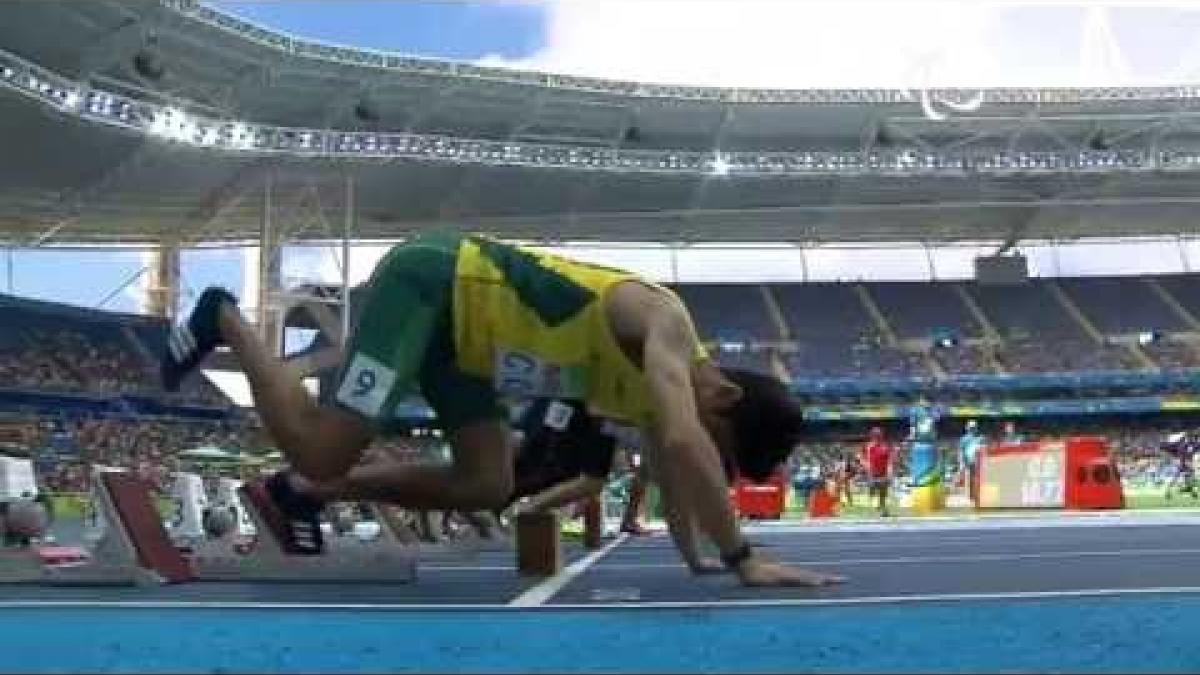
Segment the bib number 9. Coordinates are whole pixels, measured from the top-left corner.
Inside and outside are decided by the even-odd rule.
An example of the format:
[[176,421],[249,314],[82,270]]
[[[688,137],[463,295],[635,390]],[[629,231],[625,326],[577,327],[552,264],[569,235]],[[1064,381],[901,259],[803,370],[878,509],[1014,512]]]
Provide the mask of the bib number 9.
[[364,396],[374,389],[377,384],[377,376],[374,370],[365,369],[358,372],[355,378],[352,393],[353,396],[358,397]]

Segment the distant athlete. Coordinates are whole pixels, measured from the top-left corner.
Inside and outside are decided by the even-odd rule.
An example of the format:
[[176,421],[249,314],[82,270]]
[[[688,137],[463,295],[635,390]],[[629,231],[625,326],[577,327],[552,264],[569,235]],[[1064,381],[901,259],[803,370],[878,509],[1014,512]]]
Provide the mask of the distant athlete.
[[1200,492],[1197,488],[1194,465],[1194,457],[1200,450],[1200,434],[1193,432],[1182,432],[1169,436],[1162,446],[1163,450],[1176,461],[1176,470],[1167,484],[1164,497],[1169,500],[1173,497],[1176,485],[1180,485],[1179,492],[1189,494],[1194,500],[1200,498]]
[[863,448],[861,464],[866,468],[869,487],[869,495],[876,496],[879,515],[883,517],[889,516],[888,501],[890,484],[892,476],[891,472],[894,450],[884,437],[881,427],[872,427],[869,433],[869,440]]
[[747,585],[825,585],[841,578],[772,562],[747,544],[729,502],[720,456],[726,455],[748,479],[765,480],[791,451],[801,431],[802,415],[782,383],[765,375],[716,367],[700,344],[687,310],[675,293],[623,271],[581,263],[484,237],[425,233],[391,250],[375,268],[342,366],[333,405],[319,405],[305,390],[301,378],[275,358],[244,320],[233,296],[219,288],[206,289],[189,319],[172,334],[161,368],[165,387],[173,390],[218,344],[228,343],[248,377],[262,421],[293,468],[312,481],[325,482],[342,479],[358,462],[374,436],[406,397],[420,393],[434,410],[454,449],[451,464],[403,464],[374,477],[367,498],[415,509],[485,510],[502,506],[515,488],[511,442],[502,398],[550,397],[582,401],[598,415],[639,428],[646,441],[644,457],[661,490],[664,518],[684,560],[698,559],[699,534],[711,539],[723,561]]
[[979,455],[986,443],[986,438],[980,430],[976,420],[969,420],[966,425],[964,433],[960,439],[958,457],[961,480],[965,483],[971,500],[974,505],[978,506],[977,482]]
[[937,447],[937,425],[940,415],[938,410],[923,396],[916,406],[910,409],[909,418],[909,437],[910,445],[909,468],[911,476],[911,486],[915,488],[935,488],[941,485],[943,477],[942,463]]

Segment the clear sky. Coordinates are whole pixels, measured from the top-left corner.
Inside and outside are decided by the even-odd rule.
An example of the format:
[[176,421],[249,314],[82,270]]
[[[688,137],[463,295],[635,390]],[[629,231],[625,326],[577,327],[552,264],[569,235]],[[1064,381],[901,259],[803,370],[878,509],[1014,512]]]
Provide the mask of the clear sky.
[[491,55],[514,59],[526,58],[535,54],[544,46],[545,24],[548,9],[542,4],[515,2],[396,2],[384,0],[344,0],[337,2],[321,2],[310,0],[301,2],[210,2],[212,6],[229,11],[249,20],[304,37],[345,45],[411,54],[472,61]]

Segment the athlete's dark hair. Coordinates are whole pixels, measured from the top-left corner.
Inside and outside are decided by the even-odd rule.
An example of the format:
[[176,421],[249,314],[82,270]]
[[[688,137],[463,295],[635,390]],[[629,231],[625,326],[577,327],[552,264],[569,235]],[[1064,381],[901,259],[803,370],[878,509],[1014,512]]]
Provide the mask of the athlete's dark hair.
[[723,375],[742,389],[742,396],[725,415],[731,424],[734,441],[733,455],[738,475],[756,482],[764,482],[792,452],[801,434],[803,422],[802,412],[783,383],[772,377],[759,373],[738,369],[722,368]]

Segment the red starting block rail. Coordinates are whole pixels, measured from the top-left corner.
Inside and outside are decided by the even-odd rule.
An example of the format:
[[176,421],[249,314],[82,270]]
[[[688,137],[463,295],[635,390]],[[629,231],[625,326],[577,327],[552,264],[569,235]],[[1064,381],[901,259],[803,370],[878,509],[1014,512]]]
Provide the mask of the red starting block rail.
[[104,523],[103,534],[81,562],[77,548],[68,556],[62,548],[26,549],[0,552],[0,584],[71,585],[154,585],[203,581],[330,583],[410,583],[416,579],[416,557],[413,551],[391,541],[361,542],[319,555],[293,555],[285,551],[276,532],[262,513],[271,507],[252,491],[243,492],[243,499],[259,535],[255,546],[247,553],[238,553],[233,537],[202,543],[191,556],[186,556],[172,542],[160,518],[146,483],[125,472],[103,472],[96,475],[94,498]]

